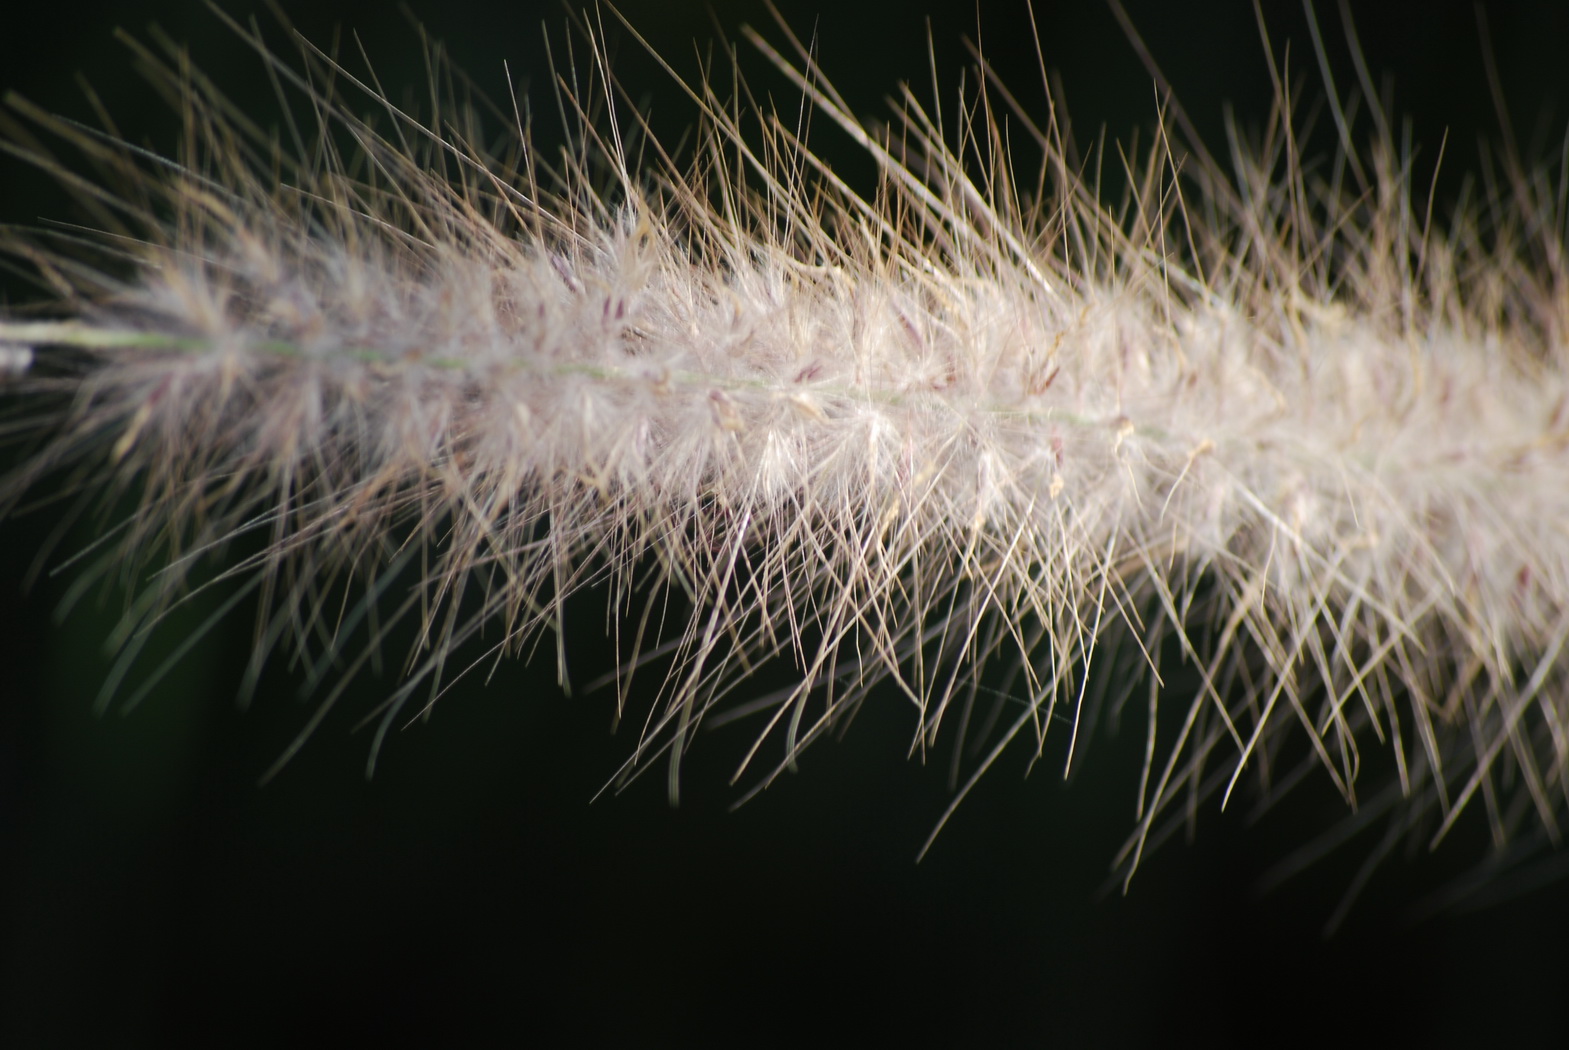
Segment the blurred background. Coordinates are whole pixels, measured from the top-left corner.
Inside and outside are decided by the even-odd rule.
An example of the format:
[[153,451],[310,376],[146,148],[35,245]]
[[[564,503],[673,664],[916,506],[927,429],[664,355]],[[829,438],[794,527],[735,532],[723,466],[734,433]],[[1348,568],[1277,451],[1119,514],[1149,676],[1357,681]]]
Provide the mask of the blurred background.
[[[1130,830],[1144,730],[1131,715],[1120,736],[1103,732],[1066,785],[1055,762],[1025,774],[1023,749],[986,777],[919,865],[915,855],[948,800],[946,761],[907,761],[912,719],[890,692],[861,711],[843,739],[817,743],[792,775],[737,810],[730,774],[752,738],[749,723],[705,735],[684,767],[682,806],[669,807],[662,772],[595,799],[633,747],[636,724],[612,734],[613,694],[560,690],[548,654],[455,689],[426,721],[393,734],[372,780],[364,776],[370,734],[353,727],[393,686],[390,678],[360,680],[277,779],[257,784],[315,709],[290,667],[272,667],[248,708],[234,702],[254,625],[239,613],[211,632],[131,711],[94,712],[123,595],[93,587],[58,617],[75,575],[48,572],[91,541],[103,520],[68,522],[57,504],[0,524],[0,1044],[157,1046],[182,1035],[242,1045],[311,1033],[456,1042],[572,1031],[579,1043],[758,1045],[905,1038],[952,1044],[1150,1045],[1185,1030],[1213,1045],[1256,1044],[1284,1033],[1343,1032],[1370,1010],[1403,1045],[1561,1045],[1569,882],[1502,882],[1490,907],[1423,916],[1417,906],[1481,857],[1487,829],[1474,819],[1435,856],[1396,857],[1381,867],[1335,938],[1320,935],[1372,841],[1359,842],[1266,894],[1260,878],[1344,807],[1325,779],[1254,822],[1246,806],[1202,808],[1195,842],[1171,841],[1145,862],[1126,896],[1107,880],[1110,861]],[[1528,161],[1552,162],[1564,146],[1569,4],[1400,1],[1352,5],[1366,63],[1410,130],[1416,184],[1437,183],[1441,201],[1462,195],[1486,151],[1506,138],[1484,70],[1483,14],[1512,134]],[[0,33],[0,86],[49,111],[101,127],[85,81],[127,139],[167,152],[178,144],[179,115],[141,78],[116,26],[145,42],[166,33],[249,114],[278,112],[257,56],[201,2],[79,3],[34,9]],[[949,114],[974,40],[1027,107],[1044,103],[1025,3],[967,4],[778,2],[857,114],[881,119],[901,81],[929,101],[934,68]],[[416,20],[481,91],[504,102],[510,82],[531,99],[542,144],[556,134],[545,38],[564,64],[567,9],[550,3],[444,0],[403,13],[374,2],[285,3],[303,34],[359,67],[362,47],[390,95],[420,108],[427,81]],[[1252,3],[1126,2],[1127,11],[1208,145],[1223,153],[1227,112],[1245,132],[1262,127],[1274,92]],[[1046,69],[1060,78],[1077,138],[1148,142],[1161,94],[1108,7],[1092,0],[1033,4]],[[794,113],[797,96],[737,32],[746,23],[783,38],[763,3],[626,0],[618,8],[683,77],[728,64],[727,40],[755,93]],[[669,142],[695,118],[676,85],[607,11],[616,74]],[[79,221],[82,213],[49,175],[0,156],[0,222]],[[1263,4],[1272,50],[1311,107],[1324,91],[1302,7]],[[610,669],[602,603],[579,600],[568,660],[580,685]],[[820,117],[810,142],[854,184],[870,189],[873,169]],[[120,697],[213,612],[211,601],[177,612]],[[1357,80],[1337,6],[1317,12],[1336,84],[1345,95]],[[265,5],[223,0],[221,7],[285,44]],[[34,302],[42,293],[8,260],[0,303]],[[1335,147],[1322,117],[1308,152]],[[37,553],[59,539],[28,586]]]

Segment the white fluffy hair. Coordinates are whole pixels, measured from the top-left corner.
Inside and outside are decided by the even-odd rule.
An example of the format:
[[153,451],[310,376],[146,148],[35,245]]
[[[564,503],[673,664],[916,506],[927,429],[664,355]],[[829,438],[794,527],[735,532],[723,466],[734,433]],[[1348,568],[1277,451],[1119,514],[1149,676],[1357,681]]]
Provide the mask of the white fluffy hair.
[[[158,618],[199,588],[224,584],[259,610],[252,674],[282,651],[303,656],[323,714],[399,621],[418,624],[399,682],[379,713],[382,732],[434,700],[461,673],[554,636],[564,679],[563,605],[584,590],[601,595],[622,662],[609,667],[623,705],[639,670],[664,676],[622,775],[664,763],[674,798],[682,757],[702,723],[750,718],[758,731],[739,773],[761,787],[869,698],[910,706],[913,753],[952,749],[960,797],[1009,745],[1071,765],[1086,733],[1127,706],[1144,723],[1146,760],[1123,870],[1205,798],[1223,805],[1241,781],[1269,796],[1307,773],[1330,779],[1363,824],[1386,818],[1396,841],[1438,842],[1464,812],[1484,810],[1499,843],[1555,838],[1569,808],[1569,317],[1560,205],[1549,182],[1516,165],[1486,208],[1436,218],[1382,115],[1354,127],[1349,105],[1329,99],[1346,151],[1332,168],[1310,169],[1295,150],[1290,98],[1251,155],[1224,169],[1167,121],[1111,205],[1050,106],[1030,112],[997,86],[970,91],[956,127],[906,94],[890,130],[858,121],[789,31],[751,42],[878,165],[876,192],[859,193],[807,147],[796,116],[738,104],[711,81],[687,86],[703,118],[695,147],[625,146],[641,117],[620,102],[592,22],[586,55],[562,105],[580,121],[574,146],[552,162],[519,133],[500,156],[454,99],[423,123],[305,42],[291,64],[239,26],[276,79],[320,120],[284,150],[203,80],[168,66],[191,130],[178,160],[32,115],[118,174],[80,190],[117,223],[91,252],[36,236],[20,248],[59,295],[48,315],[0,318],[12,431],[36,445],[3,492],[11,503],[52,477],[97,499],[135,498],[96,570],[135,582],[114,689]],[[770,660],[792,668],[794,685],[758,696],[753,672]]]

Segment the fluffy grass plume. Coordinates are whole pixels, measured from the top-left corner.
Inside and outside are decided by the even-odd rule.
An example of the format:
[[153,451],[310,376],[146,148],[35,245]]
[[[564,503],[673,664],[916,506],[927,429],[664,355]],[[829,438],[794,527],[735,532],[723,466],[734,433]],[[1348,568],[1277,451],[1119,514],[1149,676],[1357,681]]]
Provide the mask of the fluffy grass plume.
[[[1323,108],[1342,150],[1323,164],[1304,159],[1294,85],[1279,66],[1277,117],[1222,162],[1202,146],[1169,96],[1143,150],[1077,143],[1051,93],[1013,94],[984,63],[941,105],[907,89],[876,127],[853,113],[787,26],[744,42],[795,89],[789,104],[750,91],[724,58],[685,82],[700,122],[683,146],[661,144],[617,85],[604,44],[610,11],[589,13],[557,53],[555,103],[576,133],[564,152],[535,149],[524,99],[487,107],[437,61],[424,115],[388,99],[369,70],[298,39],[294,58],[236,23],[286,102],[281,126],[257,125],[172,48],[138,53],[176,100],[187,132],[178,156],[161,157],[13,101],[12,149],[74,187],[100,231],[16,235],[10,242],[53,299],[0,320],[8,435],[30,449],[3,491],[9,510],[47,489],[108,520],[100,544],[80,554],[82,588],[108,575],[131,588],[104,702],[156,689],[159,668],[134,669],[160,617],[204,588],[256,616],[250,682],[272,661],[293,660],[319,701],[301,744],[354,676],[384,663],[391,678],[370,751],[467,675],[553,647],[566,686],[565,603],[586,590],[602,602],[620,660],[602,667],[633,740],[620,781],[659,766],[677,797],[682,758],[705,726],[745,719],[756,739],[735,773],[746,791],[760,790],[867,701],[908,707],[912,756],[952,770],[955,803],[1010,748],[1069,772],[1105,722],[1138,727],[1146,756],[1118,869],[1129,876],[1153,843],[1242,790],[1265,804],[1306,776],[1330,781],[1351,810],[1321,843],[1383,824],[1370,864],[1402,844],[1437,845],[1464,815],[1488,822],[1501,857],[1558,839],[1569,805],[1569,536],[1569,387],[1562,184],[1505,157],[1468,208],[1436,210],[1367,72]],[[856,188],[812,150],[829,130],[849,136],[877,168],[874,186]],[[629,703],[641,675],[663,683],[651,707]],[[789,668],[786,687],[757,687],[765,664]],[[415,643],[390,652],[384,641],[412,623]]]

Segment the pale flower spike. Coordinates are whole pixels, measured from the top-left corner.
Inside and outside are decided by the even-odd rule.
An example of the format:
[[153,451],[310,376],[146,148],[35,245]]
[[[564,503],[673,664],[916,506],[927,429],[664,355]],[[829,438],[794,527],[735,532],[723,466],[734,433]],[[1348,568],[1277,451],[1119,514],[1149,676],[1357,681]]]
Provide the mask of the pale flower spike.
[[[1489,217],[1434,218],[1380,114],[1367,150],[1343,100],[1330,99],[1347,152],[1332,168],[1308,169],[1296,154],[1288,103],[1254,153],[1229,171],[1164,132],[1132,173],[1128,199],[1107,205],[1052,108],[1028,109],[996,85],[965,96],[962,122],[945,125],[908,91],[888,133],[856,119],[797,42],[750,41],[879,166],[877,193],[861,197],[806,147],[801,115],[736,104],[712,81],[688,85],[704,124],[682,161],[648,138],[609,77],[593,19],[561,98],[580,124],[575,147],[552,163],[521,138],[497,158],[460,105],[424,125],[306,42],[291,65],[238,25],[284,90],[301,95],[321,126],[290,128],[291,153],[173,58],[160,62],[190,125],[186,153],[168,161],[36,113],[24,114],[123,175],[121,184],[78,183],[106,229],[97,258],[38,239],[22,248],[60,297],[49,319],[0,319],[0,369],[16,432],[38,446],[4,490],[10,504],[59,473],[94,502],[134,494],[135,510],[94,554],[139,591],[117,636],[123,654],[104,697],[118,693],[153,624],[198,586],[233,585],[223,606],[259,609],[252,670],[292,653],[321,700],[301,742],[400,621],[418,623],[417,648],[388,658],[403,676],[379,711],[373,751],[463,674],[553,636],[564,681],[563,603],[589,589],[609,605],[619,703],[639,672],[664,676],[656,707],[621,712],[639,727],[623,780],[663,763],[675,798],[683,756],[705,724],[747,718],[758,730],[737,776],[755,791],[868,700],[910,706],[913,756],[955,763],[955,804],[1009,746],[1070,768],[1097,724],[1119,717],[1145,735],[1145,767],[1120,868],[1130,876],[1149,846],[1245,784],[1266,800],[1307,772],[1333,781],[1359,826],[1389,822],[1372,863],[1401,843],[1437,844],[1468,810],[1484,813],[1499,849],[1559,838],[1569,799],[1569,381],[1562,215],[1551,181],[1510,166],[1506,207]],[[753,672],[774,659],[794,669],[795,685],[759,696]]]

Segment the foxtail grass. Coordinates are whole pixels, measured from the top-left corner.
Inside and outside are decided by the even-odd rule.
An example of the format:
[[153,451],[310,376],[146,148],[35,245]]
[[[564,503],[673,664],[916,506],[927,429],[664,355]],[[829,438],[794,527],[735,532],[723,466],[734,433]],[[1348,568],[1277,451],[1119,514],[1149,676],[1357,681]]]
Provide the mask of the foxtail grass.
[[[1129,877],[1150,845],[1240,791],[1265,802],[1307,776],[1331,783],[1349,806],[1342,834],[1385,823],[1374,860],[1405,842],[1436,846],[1467,813],[1487,821],[1500,851],[1558,839],[1569,804],[1569,377],[1562,185],[1506,157],[1491,197],[1440,211],[1370,94],[1327,101],[1342,152],[1323,165],[1302,156],[1294,95],[1282,84],[1273,121],[1223,164],[1188,134],[1170,105],[1142,155],[1078,147],[1049,91],[1028,103],[999,84],[983,60],[946,119],[908,90],[879,127],[857,118],[789,29],[747,39],[799,104],[774,110],[737,78],[671,79],[700,116],[684,149],[661,145],[612,78],[599,23],[586,20],[556,100],[576,132],[563,151],[536,148],[520,108],[500,107],[511,133],[498,147],[473,101],[438,89],[421,117],[303,38],[289,59],[236,24],[285,99],[282,130],[261,126],[175,53],[140,52],[178,99],[187,132],[178,156],[159,156],[12,101],[29,132],[9,148],[74,187],[100,232],[13,234],[10,246],[53,293],[41,311],[0,318],[8,433],[31,449],[2,491],[9,508],[44,490],[120,515],[75,566],[84,579],[121,578],[131,589],[106,698],[156,688],[132,672],[155,625],[203,588],[225,588],[224,610],[255,617],[250,683],[273,661],[294,660],[320,703],[288,759],[356,676],[383,661],[391,672],[370,751],[467,675],[551,647],[566,685],[565,605],[589,591],[604,606],[617,657],[601,668],[632,738],[621,780],[661,767],[676,798],[683,758],[705,726],[742,720],[756,727],[736,780],[755,792],[867,702],[908,708],[911,755],[947,764],[957,803],[1004,752],[1019,751],[1068,772],[1107,721],[1139,726],[1145,759],[1119,869]],[[809,146],[807,126],[846,134],[877,168],[875,186],[856,188]],[[787,668],[788,685],[758,689],[763,666]],[[633,703],[639,676],[660,682],[653,704]],[[1108,195],[1099,173],[1120,165],[1127,190]],[[389,653],[386,639],[411,624],[414,643]],[[87,177],[55,150],[73,149],[97,170]]]

